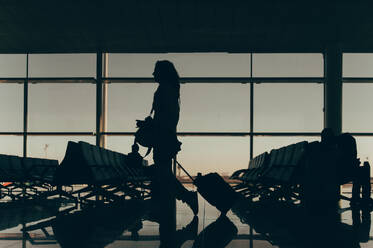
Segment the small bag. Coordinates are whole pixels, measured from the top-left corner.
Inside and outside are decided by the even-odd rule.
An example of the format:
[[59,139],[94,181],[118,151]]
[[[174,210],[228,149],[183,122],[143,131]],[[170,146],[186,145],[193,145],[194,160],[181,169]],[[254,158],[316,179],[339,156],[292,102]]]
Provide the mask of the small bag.
[[135,134],[135,142],[136,142],[142,146],[150,148],[154,146],[155,142],[155,133],[154,122],[153,117],[149,116],[144,119],[146,120],[137,120],[137,124],[138,129]]
[[154,126],[154,122],[153,117],[149,116],[144,119],[146,120],[137,120],[136,126],[137,124],[138,129],[135,134],[135,140],[134,142],[139,144],[144,147],[147,147],[148,149],[144,157],[145,157],[151,152],[152,146],[153,148],[156,140],[156,131]]
[[[166,146],[167,151],[169,151],[170,156],[173,157],[181,150],[181,145],[182,143],[178,140],[176,136],[171,135],[171,136],[167,135],[164,137],[160,136],[160,135],[156,129],[153,118],[150,115],[143,120],[137,120],[137,125],[138,129],[135,134],[135,143],[137,143],[144,147],[148,148],[147,152],[145,156],[146,156],[150,153],[152,148],[157,144],[162,146]],[[161,144],[164,143],[164,145]]]

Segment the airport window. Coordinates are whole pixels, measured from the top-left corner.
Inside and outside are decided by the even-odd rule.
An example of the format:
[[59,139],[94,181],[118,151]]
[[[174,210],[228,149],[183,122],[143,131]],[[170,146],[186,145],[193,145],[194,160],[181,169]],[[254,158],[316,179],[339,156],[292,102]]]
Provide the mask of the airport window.
[[372,80],[369,78],[373,76],[373,53],[343,53],[343,76],[344,80],[343,85],[342,110],[342,131],[352,133],[356,140],[357,146],[358,157],[362,163],[365,161],[369,161],[372,166],[373,158],[371,149],[373,141],[371,128],[373,121],[371,117],[373,113],[371,109],[372,101],[371,96],[373,92],[373,87]]
[[[134,141],[134,137],[130,136],[115,136],[107,135],[106,139],[107,149],[118,152],[127,154],[127,153],[131,152],[131,146],[133,145]],[[145,154],[146,152],[146,148],[140,147],[140,151],[138,151],[142,154]],[[149,159],[151,157],[150,155]]]
[[[231,175],[236,170],[247,167],[249,159],[249,139],[246,137],[210,137],[202,136],[198,137],[186,136],[179,136],[179,139],[182,143],[182,152],[179,153],[177,157],[178,161],[185,166],[192,175],[196,175],[198,172],[205,173],[216,171],[225,176]],[[133,137],[127,136],[113,136],[107,135],[107,148],[111,150],[126,153],[130,152],[133,141]],[[149,164],[153,164],[152,153],[145,158],[147,159]],[[140,152],[143,156],[146,152],[146,148],[141,148]],[[178,171],[182,176],[186,176],[182,171]]]
[[285,54],[277,53],[278,54],[266,53],[261,54],[253,53],[253,76],[256,77],[323,77],[323,58],[321,53],[315,54],[299,54],[289,53]]
[[0,136],[0,154],[4,154],[18,156],[22,156],[23,152],[23,137],[21,136],[7,135],[4,135]]
[[363,53],[365,54],[357,53],[344,53],[343,56],[343,77],[373,77],[373,53]]
[[248,77],[250,74],[250,54],[244,54],[212,53],[175,53],[153,54],[119,54],[111,53],[109,56],[109,77],[151,77],[154,70],[154,66],[157,60],[169,60],[173,62],[178,72],[181,77]]
[[2,121],[0,123],[0,132],[19,132],[23,131],[23,84],[13,83],[0,83],[0,112],[2,117]]
[[[151,78],[155,62],[160,59],[167,59],[173,61],[183,80],[181,86],[181,110],[178,128],[179,138],[183,143],[182,150],[178,159],[190,167],[191,173],[214,171],[227,175],[238,169],[247,167],[250,155],[250,147],[254,149],[254,155],[261,151],[273,149],[276,144],[285,145],[302,140],[316,140],[323,126],[323,86],[319,83],[323,76],[322,54],[240,54],[214,53],[168,54],[109,54],[107,86],[107,111],[106,148],[125,153],[130,151],[133,140],[132,134],[136,131],[136,119],[143,119],[150,112],[154,92],[157,86]],[[96,54],[30,54],[29,59],[28,114],[28,126],[26,134],[28,136],[27,155],[62,159],[69,138],[86,140],[95,144],[95,137],[90,135],[96,131],[96,85],[93,78],[96,77]],[[17,97],[2,98],[18,111],[13,110],[6,116],[14,118],[14,124],[3,132],[18,132],[23,133],[23,83],[22,78],[19,84],[1,84],[10,92]],[[270,77],[270,80],[263,80],[256,77]],[[146,157],[152,164],[152,155]],[[254,116],[249,112],[254,107]],[[23,66],[27,66],[25,61],[21,61]],[[282,81],[285,76],[290,81]],[[250,137],[255,137],[252,145]],[[147,149],[141,149],[143,155]],[[302,77],[298,82],[296,77]],[[254,126],[250,127],[252,121]]]
[[320,138],[316,136],[255,136],[254,139],[254,157],[264,152],[268,152],[269,153],[272,149],[276,149],[292,144],[304,141],[312,142],[315,141],[320,141]]
[[[249,106],[250,102],[250,84],[244,84],[222,83],[217,84],[211,83],[187,83],[181,85],[180,94],[180,119],[178,127],[178,131],[183,132],[222,132],[226,131],[247,132],[250,126],[249,117],[250,110]],[[119,83],[112,83],[108,85],[108,131],[121,132],[136,131],[135,119],[144,119],[150,112],[154,95],[157,85],[153,84]]]
[[[250,145],[248,137],[187,137],[183,136],[178,138],[182,143],[182,151],[178,155],[178,160],[193,175],[195,175],[199,172],[203,173],[203,174],[215,171],[224,176],[228,176],[238,169],[246,168],[248,166]],[[186,174],[181,172],[182,176]]]
[[373,95],[373,84],[369,83],[343,83],[343,111],[342,115],[343,121],[343,132],[371,132],[372,127],[373,123],[373,112],[371,107],[373,104],[372,93]]
[[320,132],[323,127],[323,85],[315,83],[263,83],[254,85],[254,132]]
[[21,78],[26,76],[26,55],[24,54],[0,54],[0,78]]
[[88,83],[50,83],[38,83],[29,85],[29,131],[36,132],[48,131],[49,132],[55,131],[86,132],[95,130],[96,112],[96,88],[94,84]]
[[108,93],[107,116],[107,130],[110,132],[132,132],[136,131],[136,120],[142,120],[148,115],[149,115],[152,107],[153,95],[157,85],[154,83],[139,84],[133,83],[114,83],[108,84]]
[[[132,136],[114,135],[116,136],[108,135],[106,137],[106,148],[113,151],[125,154],[127,154],[131,151],[131,147],[134,143],[134,137]],[[148,149],[140,146],[139,149],[140,147],[139,153],[143,155],[144,156]],[[145,158],[147,160],[149,164],[153,164],[154,162],[153,163],[152,153]]]
[[48,136],[42,135],[44,136],[39,136],[29,135],[27,141],[28,142],[27,149],[28,147],[27,156],[30,157],[42,158],[51,159],[56,159],[61,163],[63,159],[67,148],[68,141],[73,141],[77,142],[79,141],[83,141],[87,142],[91,144],[95,144],[95,136]]
[[29,54],[29,77],[96,77],[96,54]]
[[181,86],[180,119],[178,127],[178,131],[183,132],[248,132],[250,128],[250,84],[240,84],[226,83],[222,84],[206,83],[192,83],[190,84],[184,84]]

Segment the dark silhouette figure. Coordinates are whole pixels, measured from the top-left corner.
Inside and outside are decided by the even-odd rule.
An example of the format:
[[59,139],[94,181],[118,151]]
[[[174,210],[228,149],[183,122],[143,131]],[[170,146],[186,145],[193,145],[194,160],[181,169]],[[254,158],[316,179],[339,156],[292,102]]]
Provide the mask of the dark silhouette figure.
[[[360,161],[357,157],[357,149],[356,142],[352,135],[348,133],[344,133],[336,137],[336,143],[338,155],[337,157],[338,173],[339,182],[341,185],[351,181],[353,182],[352,195],[352,199],[351,204],[371,204],[370,191],[371,191],[370,178],[370,166],[368,162],[364,162],[363,166],[360,166]],[[362,188],[362,199],[360,196],[360,191]]]
[[132,147],[132,149],[130,153],[128,153],[127,157],[129,161],[129,166],[136,168],[141,168],[143,165],[143,158],[139,153],[139,146],[137,144],[133,144]]
[[155,179],[159,186],[160,220],[160,235],[161,247],[175,247],[175,241],[174,239],[176,230],[175,209],[175,197],[184,201],[190,206],[196,215],[198,208],[197,196],[196,192],[191,192],[187,190],[179,183],[175,185],[174,177],[172,174],[172,160],[179,150],[181,144],[178,140],[176,134],[180,108],[179,102],[180,96],[180,84],[178,74],[174,66],[171,62],[165,60],[163,61],[157,61],[153,74],[155,82],[160,83],[154,95],[152,107],[152,114],[154,111],[154,121],[155,141],[153,145],[153,157],[156,167],[155,174]]
[[[335,169],[338,184],[341,185],[352,181],[353,184],[351,204],[372,204],[371,197],[370,170],[370,166],[368,162],[364,162],[363,166],[360,166],[360,161],[357,157],[357,149],[356,142],[352,135],[348,133],[344,133],[338,136],[335,136],[331,128],[325,128],[321,133],[321,140],[322,150],[330,157],[336,157],[335,161],[336,165]],[[331,167],[333,163],[328,163],[327,166]],[[362,197],[360,197],[360,192],[362,193]],[[325,154],[324,159],[327,158]]]
[[336,138],[334,133],[332,129],[330,128],[324,128],[321,133],[321,144],[326,147],[330,149],[335,148],[335,138]]
[[80,248],[84,247],[89,248],[103,248],[114,241],[123,234],[124,230],[128,230],[134,232],[138,231],[141,227],[137,228],[139,222],[146,214],[148,206],[147,202],[141,201],[132,200],[128,201],[120,201],[102,205],[67,214],[58,215],[52,223],[52,228],[56,239],[62,248]]
[[229,218],[222,214],[216,221],[212,223],[202,230],[195,240],[192,248],[207,248],[211,247],[218,248],[223,248],[227,246],[236,236],[238,231],[236,226],[229,220]]

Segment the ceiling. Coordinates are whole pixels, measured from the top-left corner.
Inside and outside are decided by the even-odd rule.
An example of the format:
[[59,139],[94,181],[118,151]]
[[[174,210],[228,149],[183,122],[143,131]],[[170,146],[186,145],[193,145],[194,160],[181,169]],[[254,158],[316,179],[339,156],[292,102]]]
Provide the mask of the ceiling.
[[171,1],[147,0],[120,1],[116,0],[96,1],[27,1],[0,1],[0,53],[50,53],[85,52],[132,52],[136,53],[161,52],[313,52],[322,51],[329,46],[338,47],[347,52],[373,52],[373,26],[372,3],[361,1],[292,1],[288,0],[278,1],[233,1],[175,0]]

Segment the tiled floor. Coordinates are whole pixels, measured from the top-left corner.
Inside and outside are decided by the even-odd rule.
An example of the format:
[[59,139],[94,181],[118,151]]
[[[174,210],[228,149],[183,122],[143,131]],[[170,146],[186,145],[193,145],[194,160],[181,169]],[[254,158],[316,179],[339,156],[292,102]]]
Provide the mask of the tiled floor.
[[[229,220],[213,224],[218,218],[220,214],[217,210],[200,197],[199,200],[200,206],[198,225],[198,242],[206,245],[202,247],[223,247],[213,243],[220,240],[220,243],[227,243],[226,247],[238,248],[243,247],[264,248],[271,247],[373,247],[371,225],[368,218],[364,217],[363,224],[352,226],[352,216],[351,211],[346,211],[341,214],[341,219],[344,225],[340,225],[342,230],[334,233],[338,236],[329,235],[328,226],[324,219],[320,218],[316,225],[311,224],[312,219],[302,220],[296,218],[301,218],[297,212],[290,209],[282,211],[276,204],[267,208],[276,213],[283,213],[284,216],[272,216],[264,211],[252,212],[249,219],[256,230],[250,230],[250,226],[230,211],[227,216]],[[120,217],[112,220],[98,221],[97,225],[102,225],[98,227],[94,225],[95,221],[88,219],[87,225],[81,221],[66,222],[74,224],[63,227],[69,230],[75,230],[77,243],[87,241],[87,246],[83,245],[78,247],[99,247],[115,248],[138,247],[147,248],[159,246],[158,235],[158,224],[150,221],[143,221],[143,226],[139,233],[140,241],[133,241],[129,240],[131,233],[127,230],[120,235],[116,233],[117,221],[119,224]],[[72,247],[70,246],[60,246],[53,236],[48,240],[40,229],[30,232],[36,243],[32,245],[28,240],[23,245],[22,238],[21,225],[0,231],[0,248],[22,247],[42,248]],[[180,230],[194,220],[192,212],[184,203],[178,202],[177,209],[177,226]],[[343,240],[342,246],[337,242],[339,246],[323,246],[324,242],[330,244],[335,238]],[[194,240],[188,240],[180,247],[185,248],[193,247]],[[100,244],[89,246],[89,239],[100,240]],[[237,229],[237,234],[231,242],[230,239],[234,230],[234,225]],[[83,226],[87,229],[91,228],[92,233],[87,233],[78,227]],[[49,234],[53,235],[53,227],[46,227]],[[215,225],[215,231],[210,227],[207,232],[205,228],[211,224]],[[342,208],[348,206],[346,202],[342,202]],[[109,238],[98,238],[101,236],[109,236]],[[50,242],[44,245],[40,242]],[[220,228],[224,231],[216,232]],[[297,223],[295,227],[291,223]],[[34,223],[27,223],[28,226]],[[4,222],[6,218],[1,218]]]

